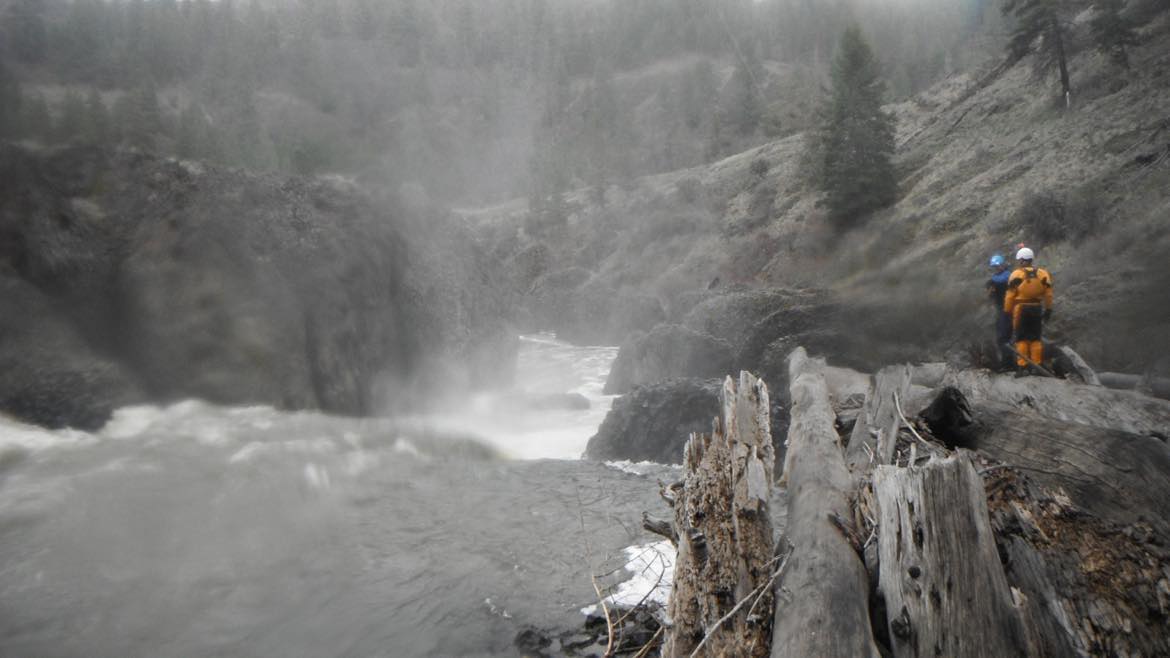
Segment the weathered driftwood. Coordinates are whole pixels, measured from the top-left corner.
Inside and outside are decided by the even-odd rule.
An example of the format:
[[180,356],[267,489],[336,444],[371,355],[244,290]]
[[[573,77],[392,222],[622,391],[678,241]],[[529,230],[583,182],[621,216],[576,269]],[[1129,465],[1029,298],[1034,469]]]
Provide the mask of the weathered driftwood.
[[1081,385],[1062,380],[1039,377],[1014,378],[1007,376],[992,375],[984,371],[949,372],[944,383],[956,388],[974,404],[997,403],[1014,407],[1028,414],[1092,426],[1148,435],[1168,436],[1170,432],[1170,402],[1130,392],[1113,390],[1107,388]]
[[907,366],[894,366],[882,369],[875,376],[867,394],[863,412],[858,415],[851,434],[845,457],[848,467],[856,473],[865,473],[874,465],[891,463],[897,435],[901,422],[897,409],[899,402],[905,400],[911,388],[911,369]]
[[1121,523],[1147,522],[1163,530],[1170,530],[1170,446],[1152,437],[1055,420],[1020,411],[1011,406],[987,401],[972,404],[956,388],[943,389],[921,416],[935,436],[950,444],[978,450],[996,460],[1009,464],[1055,492],[1063,491],[1076,505],[1104,518]]
[[880,588],[885,600],[892,648],[895,656],[946,656],[950,657],[1019,656],[1026,654],[1025,633],[1000,563],[990,525],[983,482],[965,454],[931,461],[920,467],[877,466],[872,482],[879,509]]
[[673,621],[662,655],[670,657],[688,656],[701,647],[700,656],[768,656],[773,600],[774,545],[768,504],[774,467],[774,453],[770,435],[768,390],[762,381],[743,371],[737,387],[728,377],[722,391],[722,411],[710,435],[692,435],[684,452],[685,480],[673,503],[678,547],[669,613]]
[[787,539],[792,548],[778,590],[772,648],[773,657],[865,657],[878,655],[870,625],[866,571],[853,544],[840,527],[852,518],[850,493],[854,483],[845,465],[820,360],[810,360],[803,348],[797,348],[789,357],[791,409],[784,474],[788,490]]
[[949,366],[943,362],[932,362],[911,366],[911,380],[912,384],[929,388],[934,388],[940,386]]
[[1102,385],[1096,373],[1080,355],[1069,346],[1059,345],[1052,348],[1058,358],[1062,361],[1065,368],[1068,372],[1069,378],[1075,382],[1097,387]]
[[988,504],[999,550],[1027,632],[1030,656],[1170,656],[1170,559],[1163,541],[1152,542],[1149,532],[1137,527],[1123,527],[1073,507],[1068,501],[1039,487],[1009,467],[988,471]]
[[1109,372],[1098,373],[1099,382],[1104,386],[1114,389],[1147,392],[1152,395],[1164,399],[1170,398],[1170,378],[1152,377],[1144,377],[1139,375]]
[[823,372],[830,394],[830,400],[834,409],[839,411],[850,406],[854,398],[863,401],[871,384],[871,376],[851,369],[824,365]]

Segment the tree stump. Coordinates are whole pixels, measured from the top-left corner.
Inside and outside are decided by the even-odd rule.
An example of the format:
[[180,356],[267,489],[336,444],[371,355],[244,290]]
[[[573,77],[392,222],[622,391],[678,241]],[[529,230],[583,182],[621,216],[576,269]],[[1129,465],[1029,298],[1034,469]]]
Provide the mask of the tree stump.
[[1023,625],[1015,608],[999,558],[990,525],[983,482],[967,457],[961,454],[914,467],[878,466],[874,473],[874,488],[879,510],[880,587],[886,603],[891,643],[895,656],[1002,657],[1026,655],[1027,648]]
[[728,377],[722,389],[722,416],[715,420],[712,434],[691,435],[684,452],[684,484],[674,503],[678,550],[673,588],[668,610],[673,623],[662,656],[685,657],[701,648],[699,655],[761,657],[769,655],[773,601],[773,570],[776,564],[769,506],[774,467],[774,453],[770,434],[768,390],[763,382],[749,373],[741,372],[738,386]]

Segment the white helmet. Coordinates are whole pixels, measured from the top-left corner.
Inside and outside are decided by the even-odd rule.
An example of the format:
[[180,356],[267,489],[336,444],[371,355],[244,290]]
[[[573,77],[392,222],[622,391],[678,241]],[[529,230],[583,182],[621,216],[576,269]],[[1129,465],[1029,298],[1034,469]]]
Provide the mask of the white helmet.
[[1034,259],[1034,253],[1032,249],[1024,247],[1017,252],[1016,257],[1017,260],[1029,260],[1029,261]]

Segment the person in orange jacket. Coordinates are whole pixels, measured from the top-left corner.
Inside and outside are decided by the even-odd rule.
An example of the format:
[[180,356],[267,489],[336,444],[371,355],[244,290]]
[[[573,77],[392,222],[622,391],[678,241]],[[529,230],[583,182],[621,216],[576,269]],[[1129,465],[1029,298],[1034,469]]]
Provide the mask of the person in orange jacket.
[[1019,265],[1009,278],[1008,289],[1004,298],[1004,312],[1011,315],[1016,343],[1018,373],[1025,373],[1030,363],[1039,366],[1043,361],[1042,329],[1044,321],[1050,318],[1054,301],[1053,281],[1047,270],[1033,266],[1034,254],[1030,248],[1024,247],[1015,254]]

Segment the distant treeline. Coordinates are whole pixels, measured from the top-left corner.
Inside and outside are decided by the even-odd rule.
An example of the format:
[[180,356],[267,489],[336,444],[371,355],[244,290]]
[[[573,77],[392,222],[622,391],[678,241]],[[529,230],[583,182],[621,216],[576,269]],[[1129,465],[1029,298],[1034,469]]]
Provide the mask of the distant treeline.
[[253,168],[303,173],[345,172],[396,182],[418,181],[433,195],[464,202],[479,202],[570,185],[604,185],[633,175],[690,166],[809,125],[836,41],[850,22],[860,24],[883,66],[893,97],[905,96],[999,48],[999,11],[986,0],[763,0],[291,0],[287,2],[211,0],[11,0],[0,17],[0,129],[5,137],[133,146]]

